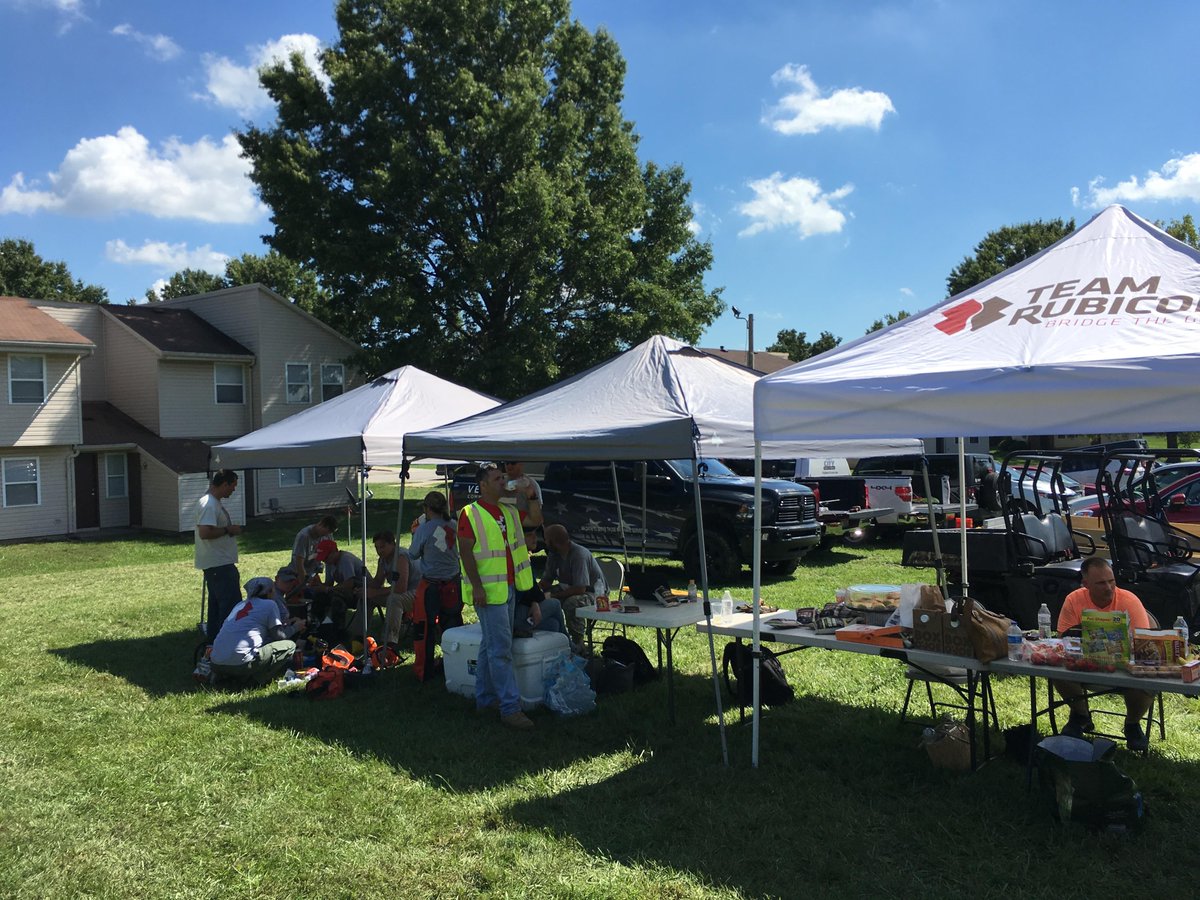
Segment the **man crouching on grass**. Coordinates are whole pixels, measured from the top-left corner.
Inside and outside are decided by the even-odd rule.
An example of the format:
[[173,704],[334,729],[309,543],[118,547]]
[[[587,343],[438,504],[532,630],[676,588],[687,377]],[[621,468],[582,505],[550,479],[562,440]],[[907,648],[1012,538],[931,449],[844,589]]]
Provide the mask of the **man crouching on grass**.
[[297,647],[291,638],[304,630],[304,620],[293,619],[286,625],[281,621],[279,608],[272,598],[253,597],[237,604],[221,626],[212,648],[211,663],[213,673],[230,679],[262,685],[268,683],[285,670],[292,661]]
[[533,487],[527,487],[529,510],[519,512],[510,505],[499,503],[506,478],[498,466],[480,465],[478,473],[480,500],[465,507],[459,517],[457,536],[463,581],[479,621],[482,635],[477,660],[475,691],[477,711],[498,709],[502,723],[514,728],[530,729],[534,723],[522,712],[512,659],[512,639],[516,593],[533,588],[533,578],[522,523],[533,526],[542,523],[541,507]]

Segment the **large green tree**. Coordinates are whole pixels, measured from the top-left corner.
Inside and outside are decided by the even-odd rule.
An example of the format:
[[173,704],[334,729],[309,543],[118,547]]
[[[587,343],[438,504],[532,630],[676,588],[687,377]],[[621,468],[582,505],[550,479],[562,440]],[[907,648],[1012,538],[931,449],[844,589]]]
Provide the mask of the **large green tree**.
[[104,304],[109,302],[106,289],[97,285],[86,284],[72,276],[64,262],[43,260],[36,252],[33,243],[22,239],[0,239],[0,296],[14,296],[32,299],[71,301]]
[[793,329],[785,329],[778,332],[774,343],[767,347],[768,352],[779,352],[786,353],[791,361],[798,362],[832,349],[841,343],[841,338],[834,336],[830,331],[823,331],[816,340],[810,342],[807,338],[807,333]]
[[902,309],[894,313],[885,314],[883,318],[874,320],[870,326],[866,329],[865,333],[869,334],[894,324],[912,315],[907,311]]
[[1192,215],[1188,213],[1181,218],[1165,222],[1158,219],[1154,224],[1158,227],[1177,239],[1182,241],[1194,248],[1200,248],[1200,235],[1197,231]]
[[976,245],[973,256],[966,257],[952,270],[947,278],[948,296],[954,296],[975,286],[1044,249],[1074,231],[1074,220],[1053,219],[1048,221],[1038,220],[1000,228],[989,233]]
[[227,262],[224,275],[217,275],[203,270],[185,269],[175,273],[157,291],[153,288],[146,291],[146,300],[154,302],[248,284],[260,283],[293,302],[310,313],[321,309],[329,300],[328,293],[323,290],[315,274],[273,250],[264,255],[244,254]]
[[317,314],[364,345],[365,368],[377,370],[410,361],[453,379],[511,398],[586,367],[659,331],[693,342],[724,308],[717,291],[704,288],[712,250],[691,232],[690,187],[681,169],[639,163],[633,126],[621,113],[625,64],[613,39],[602,30],[593,33],[569,18],[569,0],[343,0],[336,9],[340,40],[321,54],[329,88],[298,57],[263,70],[262,82],[277,105],[277,120],[268,128],[249,127],[238,136],[262,198],[272,211],[271,246],[315,272],[332,298]]

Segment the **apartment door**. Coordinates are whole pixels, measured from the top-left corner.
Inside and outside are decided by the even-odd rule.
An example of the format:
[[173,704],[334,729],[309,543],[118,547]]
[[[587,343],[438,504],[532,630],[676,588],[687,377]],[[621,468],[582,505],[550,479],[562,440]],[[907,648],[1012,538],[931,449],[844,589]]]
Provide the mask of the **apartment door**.
[[76,530],[100,528],[98,466],[97,453],[81,453],[74,460],[75,499],[76,513]]

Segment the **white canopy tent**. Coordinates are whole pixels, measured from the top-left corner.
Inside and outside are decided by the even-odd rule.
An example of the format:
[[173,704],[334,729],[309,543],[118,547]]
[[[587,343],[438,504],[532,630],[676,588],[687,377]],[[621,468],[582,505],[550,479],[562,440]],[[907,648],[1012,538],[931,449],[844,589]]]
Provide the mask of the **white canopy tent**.
[[[439,456],[533,460],[592,460],[699,459],[705,456],[749,458],[756,448],[750,416],[756,373],[664,336],[655,336],[621,355],[554,386],[452,425],[408,435],[404,448],[411,457]],[[767,442],[760,451],[770,458],[885,455],[920,452],[920,440],[870,438],[845,442],[805,441]],[[704,545],[704,528],[697,528],[702,588],[706,612],[710,607]],[[709,634],[714,687],[725,750],[723,719],[712,638]],[[702,521],[697,466],[692,467],[697,522]]]
[[[212,448],[212,464],[225,468],[261,468],[354,465],[358,475],[358,503],[361,514],[362,559],[366,561],[366,469],[372,465],[404,465],[403,443],[408,430],[435,427],[500,405],[498,400],[427,373],[413,366],[405,366],[389,372],[357,388],[273,424]],[[405,479],[402,467],[397,530],[403,509]]]
[[[763,448],[795,440],[858,440],[869,436],[1053,434],[1191,430],[1200,416],[1194,385],[1200,373],[1200,253],[1120,206],[1110,206],[1058,243],[987,281],[888,328],[761,379],[754,389],[754,436]],[[755,705],[753,761],[758,760],[758,711]],[[754,644],[757,653],[759,640],[756,614]]]

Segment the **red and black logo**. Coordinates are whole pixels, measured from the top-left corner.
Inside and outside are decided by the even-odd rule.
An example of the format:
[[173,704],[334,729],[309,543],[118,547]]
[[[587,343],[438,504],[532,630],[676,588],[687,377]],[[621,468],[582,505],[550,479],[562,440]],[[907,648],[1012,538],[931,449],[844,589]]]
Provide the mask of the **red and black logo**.
[[947,335],[958,334],[969,324],[972,332],[1004,319],[1004,311],[1013,304],[998,297],[993,297],[983,302],[973,299],[966,300],[950,308],[940,311],[945,319],[934,326]]

